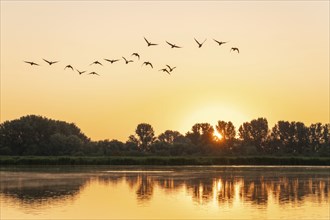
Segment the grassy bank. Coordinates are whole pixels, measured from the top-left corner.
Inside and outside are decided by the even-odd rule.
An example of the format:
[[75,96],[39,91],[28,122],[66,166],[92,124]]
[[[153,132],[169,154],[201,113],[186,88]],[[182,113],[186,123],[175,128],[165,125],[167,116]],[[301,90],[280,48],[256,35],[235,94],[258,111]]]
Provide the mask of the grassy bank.
[[175,157],[162,157],[158,156],[146,157],[87,157],[61,156],[62,157],[46,156],[0,156],[0,165],[330,165],[330,158],[316,157],[317,158],[307,157],[272,157],[268,156],[260,157],[209,157],[205,156]]

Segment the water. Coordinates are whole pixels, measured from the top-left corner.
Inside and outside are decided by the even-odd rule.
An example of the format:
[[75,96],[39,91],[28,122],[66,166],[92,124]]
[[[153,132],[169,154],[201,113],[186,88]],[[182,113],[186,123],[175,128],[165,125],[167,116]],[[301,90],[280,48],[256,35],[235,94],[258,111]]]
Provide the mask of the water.
[[89,166],[83,167],[58,166],[60,167],[2,167],[0,172],[1,182],[0,200],[1,204],[0,219],[329,219],[329,173],[330,167],[283,167],[261,166],[214,166],[202,167],[198,166],[182,167],[145,167],[129,166],[111,167],[103,166],[93,167]]

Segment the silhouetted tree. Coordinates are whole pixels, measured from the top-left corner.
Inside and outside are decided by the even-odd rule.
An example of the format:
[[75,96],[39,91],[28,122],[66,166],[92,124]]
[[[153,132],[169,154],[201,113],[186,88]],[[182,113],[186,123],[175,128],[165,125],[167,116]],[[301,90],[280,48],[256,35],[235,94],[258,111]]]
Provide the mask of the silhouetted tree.
[[133,135],[130,135],[128,138],[128,142],[138,145],[139,143],[139,141],[137,137]]
[[58,156],[63,155],[72,155],[77,154],[77,153],[82,151],[83,141],[76,136],[77,135],[72,135],[66,136],[60,133],[56,133],[56,134],[51,135],[49,144],[47,144],[46,148],[48,151],[48,155],[54,155]]
[[316,151],[318,151],[320,156],[330,156],[330,123],[328,123],[322,126],[323,128],[323,137],[321,141],[321,148]]
[[280,150],[285,153],[302,153],[303,151],[304,150],[308,148],[309,139],[309,129],[301,122],[297,122],[279,121],[273,128],[271,134],[271,140],[278,150]]
[[244,144],[253,144],[259,152],[263,152],[264,150],[267,139],[268,133],[268,124],[267,119],[263,118],[259,118],[251,121],[252,122],[248,122],[242,123],[244,124],[239,127],[239,135],[241,139],[242,139]]
[[324,129],[326,129],[326,126],[323,126],[322,123],[318,123],[314,124],[311,124],[309,128],[309,140],[311,149],[309,150],[316,152],[317,152],[323,143],[325,143],[324,136]]
[[130,135],[128,138],[127,142],[125,144],[126,149],[128,150],[129,154],[130,155],[135,156],[133,155],[138,155],[139,153],[140,148],[138,146],[138,142],[139,142],[137,138],[133,135]]
[[271,141],[274,146],[273,148],[277,151],[281,151],[285,153],[292,153],[291,149],[287,149],[287,148],[291,143],[292,145],[292,139],[294,131],[291,129],[290,122],[286,121],[278,121],[272,129],[271,134]]
[[157,140],[150,146],[150,153],[155,155],[168,156],[170,155],[170,146],[172,146],[172,144],[171,144]]
[[[88,143],[89,139],[85,136],[75,124],[48,119],[40,116],[32,115],[28,115],[15,120],[3,122],[0,126],[0,149],[10,149],[10,153],[13,155],[53,155],[57,150],[54,143],[52,141],[59,143],[58,139],[66,143],[66,149],[61,149],[60,152],[69,154],[73,152],[74,150],[68,148],[80,148],[81,144]],[[57,134],[57,139],[50,138]],[[63,147],[61,143],[58,147],[59,149]]]
[[97,155],[107,155],[111,156],[116,155],[114,156],[122,155],[127,149],[125,144],[117,140],[112,140],[110,141],[106,139],[107,140],[104,140],[98,141],[93,144],[95,145],[94,147],[97,152]]
[[185,137],[177,131],[167,130],[166,131],[158,136],[158,140],[164,143],[172,144],[176,143],[180,143],[185,142]]
[[326,145],[329,145],[330,143],[330,123],[326,123],[328,124],[323,125],[323,140]]
[[187,138],[190,139],[191,142],[199,147],[204,153],[208,151],[213,144],[214,138],[214,128],[208,123],[196,123],[192,128],[190,133],[189,131],[186,135]]
[[309,142],[308,126],[307,128],[304,124],[305,123],[299,122],[292,122],[292,125],[290,126],[294,126],[295,131],[294,138],[294,146],[292,146],[296,149],[294,151],[300,154],[305,150],[308,148]]
[[136,138],[134,135],[129,136],[129,141],[133,143],[136,143],[140,150],[144,151],[148,151],[150,148],[151,144],[153,144],[155,140],[154,131],[151,125],[146,123],[142,123],[138,125],[135,131],[136,134]]
[[232,145],[235,139],[236,134],[235,127],[231,121],[227,122],[223,121],[218,121],[218,124],[216,125],[216,129],[218,132],[222,137],[222,141],[227,144]]

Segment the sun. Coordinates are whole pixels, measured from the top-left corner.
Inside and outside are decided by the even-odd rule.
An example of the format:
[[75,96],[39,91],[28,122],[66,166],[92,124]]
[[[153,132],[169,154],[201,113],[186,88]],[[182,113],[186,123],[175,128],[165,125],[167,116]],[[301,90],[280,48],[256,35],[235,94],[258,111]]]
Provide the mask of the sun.
[[216,141],[218,141],[222,140],[223,137],[222,136],[217,130],[214,130],[213,135],[214,136]]
[[[214,100],[211,96],[210,100],[197,102],[197,101],[187,107],[184,112],[181,118],[181,127],[180,131],[184,131],[185,132],[191,130],[192,126],[196,123],[208,123],[212,125],[212,126],[216,125],[219,120],[227,121],[231,121],[235,125],[236,129],[244,122],[248,121],[250,117],[240,110],[243,109],[238,105],[230,104],[232,103],[221,102]],[[223,140],[223,137],[216,130],[213,134],[215,140]]]

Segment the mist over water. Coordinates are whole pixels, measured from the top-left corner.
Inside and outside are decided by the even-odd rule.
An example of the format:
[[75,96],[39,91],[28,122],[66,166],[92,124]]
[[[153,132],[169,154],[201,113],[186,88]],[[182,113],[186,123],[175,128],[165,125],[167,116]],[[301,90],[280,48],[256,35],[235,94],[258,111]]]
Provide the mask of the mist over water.
[[276,219],[280,218],[323,219],[329,218],[329,167],[317,167],[235,166],[219,166],[201,167],[197,166],[183,167],[143,167],[131,166],[109,167],[105,166],[97,167],[75,167],[64,166],[44,168],[40,167],[24,168],[1,168],[1,189],[0,193],[1,211],[1,219],[110,219],[139,219],[154,218],[176,219],[180,218],[191,219],[226,219],[230,218],[249,219]]

